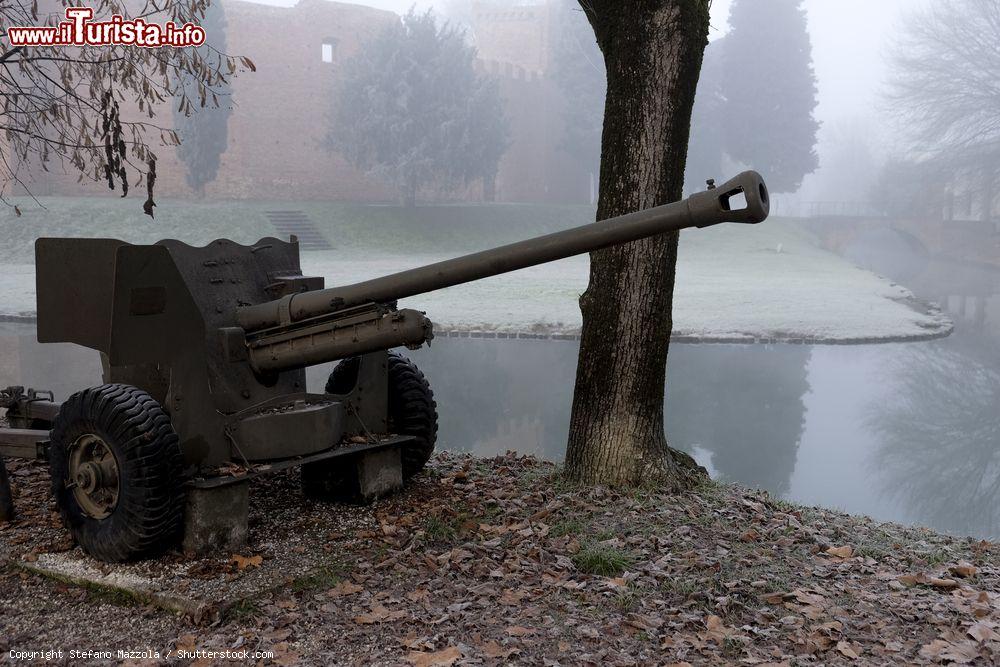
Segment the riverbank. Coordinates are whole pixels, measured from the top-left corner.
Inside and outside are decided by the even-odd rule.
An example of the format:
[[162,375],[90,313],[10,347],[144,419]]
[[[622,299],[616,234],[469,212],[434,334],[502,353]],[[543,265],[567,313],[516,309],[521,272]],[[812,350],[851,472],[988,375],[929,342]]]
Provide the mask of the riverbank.
[[[36,235],[105,236],[145,244],[167,235],[199,246],[220,235],[248,243],[276,232],[265,215],[267,208],[298,208],[309,213],[318,233],[332,245],[332,249],[302,252],[303,272],[324,277],[328,286],[354,283],[591,221],[592,212],[585,207],[523,206],[440,207],[415,210],[301,202],[217,204],[168,202],[167,212],[156,224],[124,217],[103,200],[46,199],[47,210],[33,209],[21,220],[0,214],[0,230],[13,238],[0,252],[0,262],[5,278],[0,300],[0,321],[31,321],[35,314],[35,278],[31,246]],[[734,343],[863,344],[928,340],[950,335],[953,323],[936,306],[917,299],[909,290],[820,248],[796,220],[771,219],[760,225],[728,225],[682,232],[674,297],[674,341],[684,343]],[[577,339],[582,324],[578,300],[588,284],[588,259],[585,255],[403,300],[399,304],[427,312],[442,333],[459,336]]]
[[[653,489],[626,492],[567,486],[552,465],[513,456],[484,460],[440,454],[405,492],[365,509],[310,504],[298,496],[294,476],[276,476],[253,490],[250,548],[235,561],[227,553],[215,560],[235,587],[270,560],[289,556],[263,548],[279,519],[296,535],[319,534],[323,544],[287,543],[286,550],[324,553],[327,561],[309,576],[275,580],[273,589],[228,609],[215,625],[201,626],[107,590],[86,590],[29,574],[9,562],[0,569],[0,650],[60,648],[271,651],[274,664],[610,664],[859,664],[996,663],[1000,655],[1000,550],[998,546],[777,501],[766,494],[707,482],[687,495],[666,496]],[[0,526],[5,558],[30,561],[34,548],[51,548],[56,523],[45,493],[44,471],[33,464],[21,464],[12,474],[25,522]],[[290,513],[308,518],[308,526],[284,519]]]

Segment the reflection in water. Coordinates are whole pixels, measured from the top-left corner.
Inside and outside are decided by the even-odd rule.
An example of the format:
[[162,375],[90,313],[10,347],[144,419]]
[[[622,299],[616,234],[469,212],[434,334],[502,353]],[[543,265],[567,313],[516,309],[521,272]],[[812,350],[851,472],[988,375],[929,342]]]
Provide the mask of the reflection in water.
[[[777,494],[786,494],[795,463],[804,420],[803,397],[809,389],[806,377],[810,348],[799,346],[674,345],[670,353],[666,407],[667,434],[671,445],[695,455],[701,463],[726,480],[766,488]],[[563,459],[569,420],[578,343],[549,341],[508,341],[448,338],[410,354],[430,378],[440,411],[439,446],[489,456],[512,450],[554,460]],[[6,331],[0,331],[0,384],[22,383],[55,391],[60,401],[75,390],[101,382],[98,354],[72,345],[38,345],[32,327],[7,325]],[[309,390],[320,392],[333,365],[310,368],[307,374]]]
[[812,349],[801,346],[699,346],[679,345],[673,347],[670,354],[666,408],[668,434],[673,445],[686,451],[699,447],[711,452],[711,464],[724,480],[767,489],[781,496],[788,492],[804,425],[804,397],[809,389],[807,369]]
[[891,383],[884,402],[871,408],[868,423],[878,437],[872,461],[882,471],[884,492],[905,504],[914,520],[948,532],[994,536],[1000,534],[997,505],[1000,495],[1000,367],[1000,344],[982,335],[965,332],[954,335],[950,341],[910,347],[904,353],[884,361],[884,376]]
[[414,360],[428,376],[434,388],[440,415],[439,439],[443,447],[489,456],[512,450],[554,460],[563,459],[571,406],[573,384],[578,348],[576,343],[551,341],[508,341],[465,339],[443,339],[429,348],[412,353]]
[[41,345],[36,342],[34,325],[3,323],[0,327],[0,387],[18,384],[53,391],[57,400],[64,400],[72,393],[88,386],[101,383],[101,367],[99,353],[71,344],[53,344]]
[[[830,506],[883,519],[929,524],[946,531],[988,537],[1000,534],[1000,519],[994,509],[1000,479],[1000,350],[984,336],[965,333],[938,342],[848,347],[674,345],[670,352],[666,406],[668,439],[725,480],[761,487],[794,500]],[[440,410],[440,447],[488,456],[514,450],[558,461],[564,456],[578,344],[552,341],[508,341],[448,338],[411,354],[430,379]],[[18,383],[56,391],[59,400],[80,388],[101,382],[97,354],[72,345],[37,345],[33,327],[2,325],[0,329],[0,384]],[[331,365],[308,370],[309,390],[320,392]]]
[[[667,437],[672,446],[701,457],[701,462],[727,480],[768,489],[779,495],[787,492],[803,427],[804,414],[803,397],[808,390],[806,377],[810,348],[799,346],[674,345],[670,352],[666,406]],[[515,450],[555,460],[563,459],[569,420],[578,344],[562,342],[447,339],[413,356],[432,380],[441,413],[440,439],[444,447],[489,455]]]

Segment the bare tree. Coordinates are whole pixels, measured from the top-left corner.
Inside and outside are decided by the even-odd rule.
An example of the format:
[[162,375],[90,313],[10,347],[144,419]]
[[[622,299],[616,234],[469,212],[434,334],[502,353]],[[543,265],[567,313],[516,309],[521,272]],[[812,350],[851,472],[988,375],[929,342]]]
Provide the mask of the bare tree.
[[[672,233],[591,254],[590,284],[581,299],[583,326],[566,462],[566,475],[584,483],[635,484],[652,480],[676,486],[683,477],[679,463],[691,459],[668,448],[664,432],[663,404],[667,354],[672,325],[672,298],[679,235]],[[677,201],[682,194],[692,109],[709,27],[710,0],[580,0],[604,57],[608,76],[603,135],[598,220]]]
[[[147,195],[143,210],[152,217],[156,156],[149,143],[153,137],[162,145],[177,145],[180,137],[171,129],[157,124],[158,106],[170,102],[187,114],[200,107],[217,106],[230,77],[255,65],[247,58],[233,58],[211,48],[146,48],[135,46],[32,47],[12,46],[6,38],[9,26],[53,26],[66,19],[59,9],[75,5],[67,0],[49,2],[50,14],[39,11],[38,2],[0,1],[0,202],[18,186],[29,193],[36,170],[47,171],[54,165],[78,174],[80,180],[102,181],[126,197],[131,185],[146,185]],[[95,7],[92,22],[107,21],[116,14],[127,20],[140,18],[150,23],[200,24],[211,0],[145,0],[139,3],[116,0],[100,0]]]
[[1000,534],[1000,512],[996,509],[1000,495],[1000,452],[997,447],[1000,422],[997,406],[1000,399],[1000,372],[994,369],[1000,348],[995,340],[966,331],[956,336],[947,347],[936,344],[908,347],[889,359],[882,373],[889,381],[887,399],[872,407],[867,419],[880,440],[871,460],[885,484],[886,495],[896,500],[910,512],[912,519],[954,532]]
[[901,125],[906,130],[911,150],[923,159],[929,159],[954,169],[974,169],[982,172],[987,215],[992,205],[995,186],[1000,175],[1000,28],[1000,4],[995,0],[937,0],[911,14],[890,57],[892,73],[888,98]]

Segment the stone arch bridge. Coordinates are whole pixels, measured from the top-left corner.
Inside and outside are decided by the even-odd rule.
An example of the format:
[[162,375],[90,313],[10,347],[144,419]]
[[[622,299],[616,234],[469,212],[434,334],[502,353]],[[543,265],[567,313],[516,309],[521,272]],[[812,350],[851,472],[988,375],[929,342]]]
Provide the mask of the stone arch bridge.
[[826,215],[808,218],[804,226],[815,235],[822,247],[849,259],[859,266],[875,271],[909,288],[919,295],[937,301],[953,318],[965,320],[974,325],[1000,329],[1000,221],[913,219],[903,219],[875,216],[846,216]]

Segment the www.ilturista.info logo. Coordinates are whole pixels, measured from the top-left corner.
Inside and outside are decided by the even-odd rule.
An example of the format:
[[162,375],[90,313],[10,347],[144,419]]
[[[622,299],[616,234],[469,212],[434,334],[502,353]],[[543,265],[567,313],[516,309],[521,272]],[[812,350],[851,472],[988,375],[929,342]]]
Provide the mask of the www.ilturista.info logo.
[[70,7],[65,10],[66,19],[55,26],[7,27],[7,37],[12,47],[100,46],[109,45],[122,45],[149,48],[202,46],[205,41],[205,29],[189,22],[179,26],[172,21],[162,24],[148,22],[140,18],[126,19],[120,15],[112,15],[107,21],[93,21],[94,9],[87,7]]

